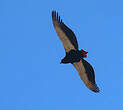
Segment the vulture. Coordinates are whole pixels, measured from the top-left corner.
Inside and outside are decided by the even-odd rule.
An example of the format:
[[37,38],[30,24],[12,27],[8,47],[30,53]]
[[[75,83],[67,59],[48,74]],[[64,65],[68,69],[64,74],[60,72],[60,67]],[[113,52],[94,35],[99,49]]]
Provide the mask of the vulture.
[[95,81],[95,75],[93,67],[83,58],[87,57],[87,53],[89,53],[83,50],[84,49],[79,50],[78,48],[78,44],[77,39],[75,35],[72,30],[65,25],[60,17],[56,11],[52,11],[52,19],[53,25],[56,31],[56,32],[60,39],[64,47],[66,54],[66,56],[62,59],[60,64],[64,64],[71,63],[75,68],[78,72],[80,76],[80,77],[83,81],[87,87],[88,88],[94,92],[99,92],[99,89]]

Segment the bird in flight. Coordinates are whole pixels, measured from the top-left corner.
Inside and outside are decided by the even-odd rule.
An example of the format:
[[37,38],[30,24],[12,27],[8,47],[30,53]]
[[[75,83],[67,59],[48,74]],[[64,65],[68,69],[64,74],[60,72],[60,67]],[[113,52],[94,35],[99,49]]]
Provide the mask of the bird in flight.
[[84,49],[79,50],[78,47],[78,43],[75,35],[72,31],[72,30],[67,27],[60,18],[60,17],[56,11],[52,11],[52,19],[53,25],[63,45],[66,53],[66,56],[61,60],[60,64],[65,64],[69,63],[73,64],[74,68],[75,67],[79,74],[81,79],[82,79],[86,86],[91,90],[95,92],[99,92],[99,89],[97,85],[96,84],[95,79],[95,75],[93,67],[83,58],[87,57],[87,53],[89,53],[83,50]]

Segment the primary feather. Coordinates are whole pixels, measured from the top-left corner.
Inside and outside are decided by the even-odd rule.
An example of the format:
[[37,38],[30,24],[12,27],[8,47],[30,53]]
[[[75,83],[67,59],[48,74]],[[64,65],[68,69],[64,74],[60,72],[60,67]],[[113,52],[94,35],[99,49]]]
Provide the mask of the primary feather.
[[56,11],[52,11],[52,19],[54,27],[60,39],[61,40],[66,51],[67,52],[69,52],[72,48],[74,50],[78,49],[78,45],[77,40],[75,35],[72,31],[72,30],[67,27],[62,21],[60,18],[60,17],[57,12],[56,14]]

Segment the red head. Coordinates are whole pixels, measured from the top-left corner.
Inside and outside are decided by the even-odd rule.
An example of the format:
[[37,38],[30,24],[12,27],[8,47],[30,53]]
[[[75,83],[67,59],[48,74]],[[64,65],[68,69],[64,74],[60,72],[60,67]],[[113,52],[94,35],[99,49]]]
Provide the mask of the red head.
[[87,57],[87,53],[89,52],[82,50],[84,49],[81,49],[82,55],[83,53],[84,58]]

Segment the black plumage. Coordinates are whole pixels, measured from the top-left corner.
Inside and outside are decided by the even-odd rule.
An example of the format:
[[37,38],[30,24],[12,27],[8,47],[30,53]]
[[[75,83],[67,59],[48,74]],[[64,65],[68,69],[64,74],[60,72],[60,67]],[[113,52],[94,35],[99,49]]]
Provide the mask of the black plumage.
[[75,35],[72,31],[72,30],[67,27],[62,21],[60,18],[60,17],[56,11],[52,11],[52,19],[54,27],[59,37],[62,42],[66,52],[66,56],[61,60],[61,63],[65,63],[63,64],[69,63],[73,64],[74,68],[75,67],[79,74],[81,79],[82,79],[86,86],[91,90],[95,92],[99,92],[99,89],[96,84],[95,80],[95,76],[93,67],[85,60],[84,61],[84,57],[86,57],[87,52],[83,50],[79,50],[78,47],[78,45],[77,40]]

